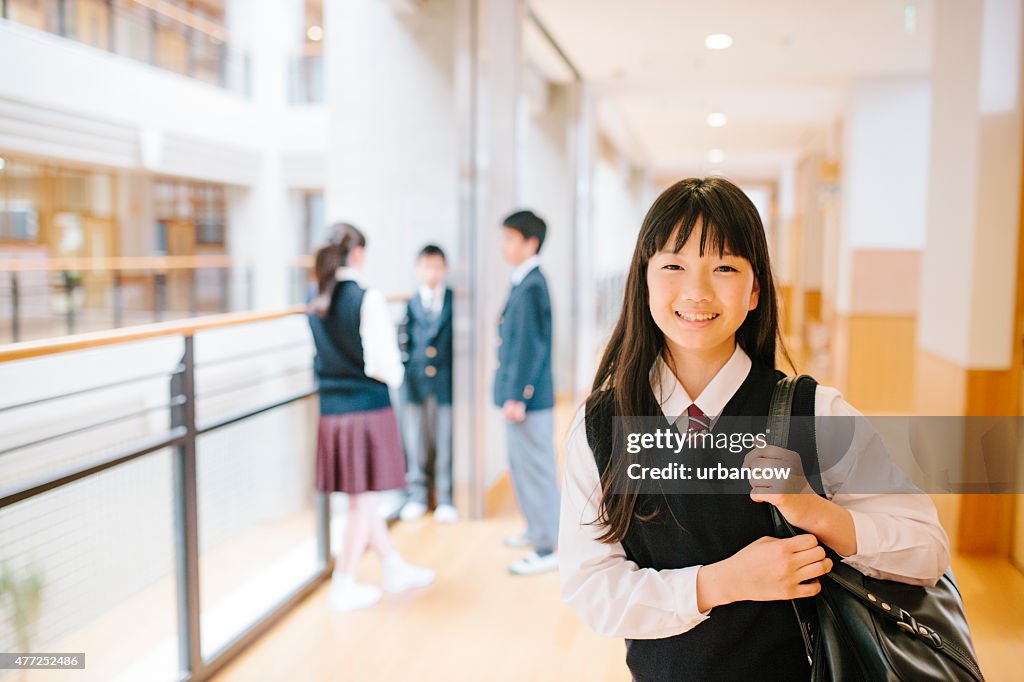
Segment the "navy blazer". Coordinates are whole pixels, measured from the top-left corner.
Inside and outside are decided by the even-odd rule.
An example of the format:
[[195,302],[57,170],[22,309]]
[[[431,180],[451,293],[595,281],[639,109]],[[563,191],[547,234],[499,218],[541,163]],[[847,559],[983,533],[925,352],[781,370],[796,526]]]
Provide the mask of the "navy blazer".
[[434,395],[439,405],[451,405],[452,398],[452,290],[446,287],[443,305],[437,317],[432,315],[423,307],[418,291],[409,300],[406,317],[407,348],[405,388],[406,401],[415,404],[422,404],[427,397]]
[[539,268],[534,268],[511,291],[499,322],[500,345],[498,351],[498,366],[494,383],[493,401],[499,407],[509,400],[525,402],[527,410],[540,410],[553,408],[554,396],[551,365],[552,345],[552,322],[550,300],[546,279]]

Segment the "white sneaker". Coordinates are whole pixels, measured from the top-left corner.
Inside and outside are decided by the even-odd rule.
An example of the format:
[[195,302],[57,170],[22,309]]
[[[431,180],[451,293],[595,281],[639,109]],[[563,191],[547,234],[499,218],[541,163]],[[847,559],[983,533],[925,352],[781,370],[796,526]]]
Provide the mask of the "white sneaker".
[[520,548],[529,547],[531,544],[524,532],[523,534],[504,536],[503,543],[506,547],[515,548]]
[[427,586],[434,582],[436,575],[433,570],[412,565],[398,557],[383,562],[383,570],[382,587],[389,592],[396,593]]
[[414,521],[423,517],[427,510],[427,506],[421,502],[409,501],[402,508],[400,512],[400,518],[404,521]]
[[435,510],[433,514],[434,520],[440,523],[451,524],[456,523],[459,519],[459,514],[457,509],[453,506],[449,504],[440,504]]
[[534,575],[557,569],[558,565],[557,553],[553,552],[543,556],[539,556],[536,552],[531,552],[522,559],[510,565],[508,571],[514,575],[527,576]]
[[353,611],[371,606],[381,599],[381,590],[373,585],[356,583],[353,576],[334,576],[328,594],[328,606],[331,611],[340,612]]

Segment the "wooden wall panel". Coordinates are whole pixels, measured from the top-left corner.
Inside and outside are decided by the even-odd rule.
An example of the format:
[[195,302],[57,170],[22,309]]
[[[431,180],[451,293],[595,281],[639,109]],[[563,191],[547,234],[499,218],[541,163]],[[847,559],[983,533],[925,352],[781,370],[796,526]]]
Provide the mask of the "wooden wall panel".
[[850,403],[862,411],[910,413],[914,403],[915,352],[916,318],[908,316],[879,316],[855,315],[848,318],[849,339],[845,394]]

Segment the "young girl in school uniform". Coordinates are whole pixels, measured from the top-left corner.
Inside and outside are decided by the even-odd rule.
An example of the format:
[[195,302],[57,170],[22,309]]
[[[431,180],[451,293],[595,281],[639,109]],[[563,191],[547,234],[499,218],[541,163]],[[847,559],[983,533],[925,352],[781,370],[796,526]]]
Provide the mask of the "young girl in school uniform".
[[361,275],[366,239],[353,225],[341,224],[332,227],[332,241],[317,252],[314,264],[319,293],[310,304],[309,320],[316,349],[315,370],[318,381],[320,409],[316,463],[316,488],[320,493],[347,492],[349,508],[344,545],[337,560],[328,597],[329,608],[338,611],[348,611],[372,605],[382,596],[380,588],[355,582],[357,566],[368,545],[381,558],[383,566],[382,588],[395,593],[433,583],[435,572],[406,563],[389,541],[386,524],[378,512],[376,491],[405,488],[405,458],[388,390],[401,384],[404,373],[394,329],[383,294],[364,285]]
[[[820,472],[827,497],[797,493],[765,483],[745,495],[672,495],[612,494],[614,480],[623,474],[623,456],[595,434],[614,416],[684,416],[682,430],[714,427],[720,415],[767,416],[773,386],[784,374],[774,369],[779,338],[777,303],[763,226],[752,202],[732,182],[716,177],[678,181],[655,201],[641,226],[628,276],[622,312],[598,368],[591,393],[570,431],[564,478],[559,542],[562,597],[584,622],[600,634],[627,639],[626,662],[635,680],[798,680],[810,671],[795,615],[786,600],[818,594],[818,578],[832,569],[821,545],[827,545],[864,574],[911,583],[933,585],[949,565],[948,540],[930,498],[923,494],[855,494],[838,491],[839,484],[885,472],[900,477],[878,440],[853,437],[854,458],[840,481],[828,471]],[[814,396],[815,416],[854,416],[860,414],[833,388],[818,386]],[[750,451],[743,464],[750,467],[788,463],[802,473],[799,454],[770,446]],[[804,533],[791,538],[773,539],[769,502]]]

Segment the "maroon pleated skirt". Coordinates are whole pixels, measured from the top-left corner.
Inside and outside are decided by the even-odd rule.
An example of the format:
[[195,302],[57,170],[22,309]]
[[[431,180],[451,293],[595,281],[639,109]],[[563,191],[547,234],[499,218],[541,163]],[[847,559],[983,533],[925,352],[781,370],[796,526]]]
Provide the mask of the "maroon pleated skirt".
[[316,467],[316,489],[321,492],[342,492],[352,494],[405,488],[406,461],[394,412],[390,406],[381,409],[333,415],[321,415],[319,422]]

